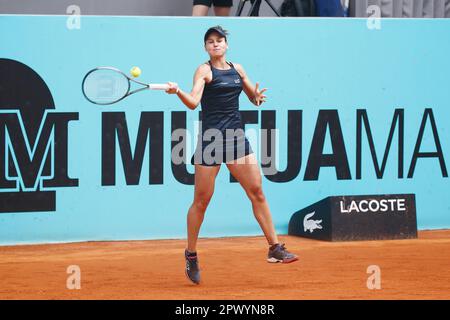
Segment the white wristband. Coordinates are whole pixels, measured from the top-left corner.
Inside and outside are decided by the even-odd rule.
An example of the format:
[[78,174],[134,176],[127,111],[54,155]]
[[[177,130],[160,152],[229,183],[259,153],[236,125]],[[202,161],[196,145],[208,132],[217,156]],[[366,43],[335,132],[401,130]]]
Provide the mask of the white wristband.
[[180,90],[177,86],[176,94],[178,94]]

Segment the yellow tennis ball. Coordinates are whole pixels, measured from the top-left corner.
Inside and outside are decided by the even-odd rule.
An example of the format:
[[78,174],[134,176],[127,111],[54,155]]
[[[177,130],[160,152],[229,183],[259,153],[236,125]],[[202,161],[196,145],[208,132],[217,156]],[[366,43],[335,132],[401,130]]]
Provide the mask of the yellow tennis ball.
[[139,77],[141,73],[141,69],[138,67],[133,67],[130,72],[133,77]]

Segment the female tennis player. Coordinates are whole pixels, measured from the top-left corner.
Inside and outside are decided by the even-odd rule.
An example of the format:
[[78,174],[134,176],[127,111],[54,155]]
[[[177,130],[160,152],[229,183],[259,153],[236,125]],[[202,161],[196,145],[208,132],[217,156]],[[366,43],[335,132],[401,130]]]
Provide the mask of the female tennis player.
[[201,101],[202,108],[201,135],[191,163],[195,165],[195,186],[194,199],[187,216],[187,230],[188,234],[187,247],[185,251],[186,267],[186,275],[195,284],[200,284],[200,271],[196,249],[199,232],[206,210],[214,191],[215,179],[221,167],[221,163],[225,163],[231,173],[238,181],[245,191],[252,204],[253,212],[269,244],[268,257],[268,262],[276,262],[289,263],[298,260],[297,256],[287,251],[284,245],[279,243],[272,220],[269,206],[262,189],[262,180],[258,164],[250,145],[243,132],[243,127],[239,110],[239,95],[243,90],[254,105],[259,106],[266,100],[265,89],[260,90],[258,82],[254,87],[241,65],[226,61],[226,53],[228,48],[227,33],[222,27],[216,26],[207,30],[204,37],[204,44],[210,60],[199,66],[195,73],[193,87],[190,93],[182,91],[176,83],[168,82],[169,88],[166,92],[170,94],[176,94],[188,108],[194,110]]

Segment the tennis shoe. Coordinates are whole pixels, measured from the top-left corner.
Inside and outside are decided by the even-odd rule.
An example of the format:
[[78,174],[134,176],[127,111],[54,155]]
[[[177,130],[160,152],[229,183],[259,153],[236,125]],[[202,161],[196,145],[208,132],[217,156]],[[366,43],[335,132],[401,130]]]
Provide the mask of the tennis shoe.
[[200,282],[200,273],[198,259],[197,255],[189,255],[187,250],[185,250],[185,254],[186,264],[185,273],[189,280],[195,284],[199,284]]
[[281,244],[272,245],[269,249],[267,261],[270,263],[279,263],[277,262],[286,263],[290,263],[298,260],[298,256],[289,252],[285,247],[285,244],[279,245]]

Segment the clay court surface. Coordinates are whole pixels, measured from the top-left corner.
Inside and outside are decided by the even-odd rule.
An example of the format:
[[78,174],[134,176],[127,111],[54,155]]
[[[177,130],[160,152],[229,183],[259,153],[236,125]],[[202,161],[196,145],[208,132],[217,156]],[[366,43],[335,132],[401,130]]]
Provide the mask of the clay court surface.
[[[184,274],[184,240],[168,240],[113,242],[89,242],[81,243],[0,247],[0,299],[259,299],[450,299],[450,230],[419,231],[419,238],[412,240],[398,240],[331,243],[287,236],[280,237],[289,250],[299,254],[300,261],[290,264],[270,264],[266,262],[266,244],[263,237],[251,237],[204,239],[199,240],[199,254],[202,271],[202,284],[198,286],[189,283]],[[81,270],[81,290],[66,289],[67,270],[68,265],[78,265]],[[367,267],[371,265],[378,265],[381,270],[381,290],[369,290],[366,284],[368,276]]]

